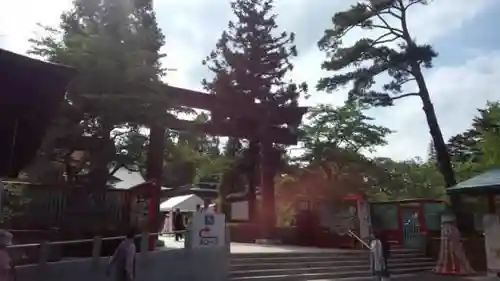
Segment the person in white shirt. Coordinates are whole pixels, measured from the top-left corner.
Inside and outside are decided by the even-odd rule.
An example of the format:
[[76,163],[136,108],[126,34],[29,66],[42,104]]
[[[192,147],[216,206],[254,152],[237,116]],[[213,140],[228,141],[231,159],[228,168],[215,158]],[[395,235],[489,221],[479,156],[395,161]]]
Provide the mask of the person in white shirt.
[[386,262],[384,258],[383,247],[382,243],[380,239],[380,234],[375,232],[374,239],[370,243],[371,256],[370,254],[371,267],[373,274],[379,281],[383,281],[388,280],[388,275]]
[[127,235],[125,240],[121,242],[115,252],[110,261],[106,270],[106,274],[109,275],[113,267],[115,270],[115,276],[117,281],[133,281],[135,277],[135,260],[136,248],[134,239],[136,235],[135,231],[131,229]]

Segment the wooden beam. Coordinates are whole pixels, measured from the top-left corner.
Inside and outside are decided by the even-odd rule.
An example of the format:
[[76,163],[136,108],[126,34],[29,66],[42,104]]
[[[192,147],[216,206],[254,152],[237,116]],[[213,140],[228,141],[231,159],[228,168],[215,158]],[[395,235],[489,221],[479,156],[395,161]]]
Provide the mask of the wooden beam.
[[283,128],[272,126],[268,126],[264,128],[259,132],[255,127],[245,126],[235,122],[223,122],[219,123],[215,122],[198,123],[193,121],[177,119],[173,116],[169,116],[164,119],[164,126],[173,130],[182,131],[193,131],[198,133],[239,138],[251,140],[260,140],[262,136],[267,135],[270,141],[280,144],[289,145],[294,145],[298,143],[297,135],[292,132],[287,128]]
[[173,103],[184,106],[212,111],[212,113],[216,112],[219,116],[230,117],[232,116],[257,121],[255,122],[264,123],[272,125],[280,125],[284,124],[297,125],[301,123],[302,117],[307,111],[306,107],[277,108],[269,105],[257,104],[251,105],[243,100],[233,99],[225,101],[215,95],[197,91],[171,86],[165,86],[166,95],[170,98]]

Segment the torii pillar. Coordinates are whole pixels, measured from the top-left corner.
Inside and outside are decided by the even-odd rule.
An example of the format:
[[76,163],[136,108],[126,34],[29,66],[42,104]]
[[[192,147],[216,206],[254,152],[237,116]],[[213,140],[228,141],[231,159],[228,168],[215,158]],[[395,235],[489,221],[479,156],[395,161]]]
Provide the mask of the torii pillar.
[[272,142],[267,140],[261,141],[261,163],[260,167],[261,179],[260,189],[261,199],[261,206],[259,214],[261,225],[261,238],[265,240],[272,240],[274,236],[274,231],[276,227],[276,211],[275,198],[274,179],[276,174],[278,161],[279,161],[279,155],[273,146]]
[[[147,231],[150,233],[157,233],[160,228],[160,211],[159,209],[161,197],[161,191],[163,171],[164,142],[165,140],[165,128],[158,124],[152,124],[149,126],[150,130],[150,139],[148,147],[147,162],[147,170],[146,177],[149,183],[149,192],[148,225]],[[153,235],[149,237],[149,250],[154,250],[156,243],[157,235]]]

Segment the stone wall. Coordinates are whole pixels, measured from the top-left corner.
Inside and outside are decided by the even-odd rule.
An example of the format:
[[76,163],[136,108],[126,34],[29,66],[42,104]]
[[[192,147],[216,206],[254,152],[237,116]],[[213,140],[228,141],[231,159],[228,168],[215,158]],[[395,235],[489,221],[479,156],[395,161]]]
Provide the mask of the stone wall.
[[[223,281],[227,280],[228,272],[228,252],[226,248],[209,248],[205,249],[165,249],[156,251],[137,254],[136,271],[137,281],[161,281],[168,280],[191,281]],[[109,258],[97,258],[87,258],[75,260],[50,263],[42,263],[34,265],[17,266],[17,281],[32,281],[36,280],[65,281],[69,280],[74,281],[97,281],[114,280],[105,276],[105,269]]]

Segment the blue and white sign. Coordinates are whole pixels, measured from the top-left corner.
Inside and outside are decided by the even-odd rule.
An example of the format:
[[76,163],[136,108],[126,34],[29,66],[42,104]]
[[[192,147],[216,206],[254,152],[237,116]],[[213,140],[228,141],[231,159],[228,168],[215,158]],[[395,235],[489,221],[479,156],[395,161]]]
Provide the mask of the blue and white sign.
[[225,216],[222,214],[199,212],[193,213],[191,228],[190,233],[191,247],[194,248],[217,247],[225,247]]

